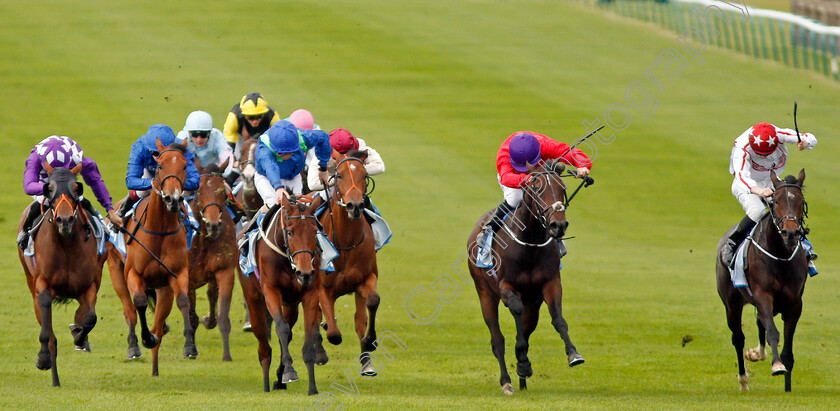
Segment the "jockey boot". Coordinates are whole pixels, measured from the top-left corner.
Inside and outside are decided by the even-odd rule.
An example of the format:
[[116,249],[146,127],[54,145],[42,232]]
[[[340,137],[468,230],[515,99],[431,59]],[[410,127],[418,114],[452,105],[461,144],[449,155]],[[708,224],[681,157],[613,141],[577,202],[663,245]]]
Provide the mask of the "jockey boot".
[[99,214],[93,207],[91,203],[88,199],[84,198],[81,198],[80,203],[83,209],[87,211],[90,215],[91,217],[96,218]]
[[242,219],[246,215],[246,211],[244,207],[236,198],[230,191],[228,191],[226,200],[226,204],[230,207],[231,210],[234,215],[234,223],[236,223]]
[[504,216],[508,213],[513,210],[514,207],[510,205],[505,201],[504,201],[498,205],[490,220],[483,226],[476,238],[476,243],[479,247],[483,247],[486,240],[491,232],[495,234],[502,225]]
[[31,229],[34,221],[41,213],[41,204],[37,202],[33,202],[29,208],[27,216],[23,223],[21,230],[16,240],[18,245],[21,250],[24,250],[28,244],[30,236],[29,232]]
[[232,168],[230,172],[227,176],[224,177],[225,181],[228,185],[228,186],[233,187],[235,183],[239,178],[240,177],[240,173],[238,169],[234,168]]
[[[369,210],[378,215],[380,215],[379,214],[378,210],[374,207],[370,199],[366,194],[364,197],[364,205],[365,209]],[[366,213],[363,213],[369,224],[372,224],[376,221]]]
[[123,227],[126,222],[126,214],[133,206],[136,202],[140,200],[140,197],[136,195],[135,191],[131,190],[127,196],[122,200],[122,203],[116,212],[117,216],[122,217]]
[[721,252],[721,256],[723,263],[730,267],[731,267],[738,247],[745,238],[746,238],[750,231],[756,224],[749,216],[745,216],[739,223],[735,229],[730,235]]

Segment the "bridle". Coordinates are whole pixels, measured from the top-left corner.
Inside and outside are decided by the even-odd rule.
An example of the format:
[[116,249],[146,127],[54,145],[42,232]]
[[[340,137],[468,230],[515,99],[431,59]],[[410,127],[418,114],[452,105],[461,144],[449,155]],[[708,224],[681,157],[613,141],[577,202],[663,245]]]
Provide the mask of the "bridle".
[[[538,178],[544,177],[549,181],[551,180],[550,175],[558,175],[552,171],[543,171],[541,172],[535,172],[531,174],[533,176],[531,180],[525,187],[523,191],[528,193],[532,200],[539,205],[546,204],[537,210],[536,214],[532,213],[536,218],[543,228],[548,228],[548,222],[555,213],[565,212],[569,200],[566,195],[566,184],[560,179],[556,179],[563,191],[563,200],[557,199],[557,194],[552,190],[552,202],[546,203],[537,195],[542,193],[550,185],[547,181],[545,186],[533,187]],[[527,210],[531,211],[530,206]]]
[[[762,196],[762,200],[770,210],[768,214],[772,224],[780,236],[782,236],[782,227],[786,221],[793,221],[797,224],[797,228],[796,232],[802,236],[807,235],[810,230],[804,226],[804,219],[808,213],[808,207],[803,195],[803,215],[799,218],[791,212],[780,218],[776,217],[775,205],[773,201],[769,201]],[[797,254],[801,247],[801,241],[797,241],[797,244],[789,257],[785,258],[778,257],[766,250],[750,235],[748,238],[755,247],[764,254],[777,261],[791,261]],[[801,193],[802,188],[796,184],[781,184],[775,188],[777,191],[782,188],[796,188]],[[790,203],[790,197],[785,195],[788,211],[793,209]]]
[[[199,211],[199,215],[206,224],[207,220],[204,216],[204,213],[207,208],[211,206],[215,206],[218,207],[220,214],[224,214],[225,207],[220,203],[213,201],[202,205],[199,195],[196,195],[196,205],[198,205]],[[222,173],[218,172],[209,173],[203,174],[199,177],[217,177],[222,178]]]
[[292,220],[293,219],[299,219],[304,221],[309,218],[313,219],[316,223],[316,227],[320,225],[320,223],[314,215],[309,215],[285,216],[285,208],[282,204],[279,211],[281,224],[281,229],[283,233],[285,256],[289,259],[291,267],[294,271],[298,271],[297,266],[294,261],[294,257],[298,254],[303,253],[310,253],[312,266],[317,268],[315,263],[316,257],[320,256],[321,252],[320,246],[317,241],[315,242],[316,246],[316,250],[304,249],[300,249],[292,252],[290,248],[290,243],[288,239],[289,235],[289,231],[286,227],[285,223],[286,219]]
[[[163,184],[167,179],[171,178],[175,178],[179,183],[182,191],[183,191],[184,183],[175,173],[167,175],[161,179],[160,176],[160,167],[158,166],[155,170],[154,182],[157,183],[157,187],[152,183],[152,189],[156,194],[162,198],[166,197],[162,192]],[[181,150],[171,148],[167,148],[160,152],[159,151],[158,158],[164,153],[168,151],[174,151],[183,154]]]
[[[354,189],[358,190],[364,194],[362,195],[368,195],[373,192],[372,188],[368,193],[368,181],[373,181],[373,179],[366,175],[365,185],[364,190],[358,187],[357,186],[353,174],[352,169],[348,168],[350,175],[351,187],[347,190],[348,192]],[[336,174],[332,178],[338,179],[338,168],[344,163],[350,161],[356,161],[362,164],[364,168],[364,161],[358,158],[352,157],[346,157],[337,163],[336,168]],[[335,187],[335,198],[338,205],[346,208],[347,205],[344,201],[340,190],[338,189],[336,180]],[[372,186],[375,187],[375,182]]]

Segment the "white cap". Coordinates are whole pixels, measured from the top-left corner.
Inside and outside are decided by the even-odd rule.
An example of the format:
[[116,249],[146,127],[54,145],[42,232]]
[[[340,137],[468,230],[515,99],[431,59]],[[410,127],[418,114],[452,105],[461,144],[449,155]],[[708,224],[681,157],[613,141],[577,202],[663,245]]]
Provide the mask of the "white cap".
[[212,118],[210,114],[204,111],[195,111],[189,114],[186,120],[184,130],[189,131],[209,131],[213,129],[213,122]]

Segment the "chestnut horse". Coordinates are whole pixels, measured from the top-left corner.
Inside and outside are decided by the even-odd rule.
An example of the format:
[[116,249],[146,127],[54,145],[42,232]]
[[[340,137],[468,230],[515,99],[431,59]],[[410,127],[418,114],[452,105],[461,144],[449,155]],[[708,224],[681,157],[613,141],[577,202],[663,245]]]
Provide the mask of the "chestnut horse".
[[[328,341],[336,346],[343,340],[335,318],[335,301],[341,296],[351,293],[355,293],[355,329],[361,344],[361,374],[367,376],[377,375],[366,353],[374,351],[376,338],[375,320],[380,298],[376,290],[378,277],[378,272],[372,227],[363,216],[367,186],[367,173],[363,164],[368,153],[356,150],[350,152],[336,164],[334,196],[330,200],[329,210],[321,215],[320,220],[324,228],[324,233],[332,242],[339,252],[339,256],[332,261],[336,271],[332,273],[320,272],[321,283],[320,302],[326,322],[326,332]],[[323,364],[328,360],[321,344],[317,340],[318,363]]]
[[258,144],[258,139],[249,139],[243,143],[239,161],[239,168],[241,175],[242,187],[237,194],[236,198],[245,208],[247,220],[251,220],[263,204],[262,198],[257,191],[254,183],[255,165],[255,150]]
[[190,284],[189,288],[190,318],[192,328],[197,329],[199,319],[195,312],[196,295],[194,290],[206,284],[210,313],[200,319],[202,323],[208,330],[217,326],[216,312],[218,300],[218,324],[223,343],[223,361],[231,361],[229,338],[231,327],[229,315],[235,276],[235,268],[238,264],[238,251],[236,247],[235,224],[225,204],[228,189],[220,171],[226,169],[229,159],[221,165],[211,164],[205,168],[201,167],[200,161],[196,157],[196,165],[201,176],[200,185],[190,205],[199,222],[199,232],[196,234],[189,252],[189,262]]
[[250,314],[253,333],[259,344],[258,354],[263,373],[264,391],[269,392],[269,372],[271,363],[270,326],[273,320],[281,346],[281,362],[276,372],[278,380],[273,385],[274,389],[286,389],[286,383],[297,381],[298,377],[293,367],[288,345],[291,339],[291,329],[298,319],[298,305],[303,303],[305,332],[302,355],[309,377],[308,395],[318,394],[314,374],[315,351],[314,340],[320,337],[318,327],[321,315],[318,298],[319,280],[316,272],[320,263],[320,253],[316,238],[318,222],[314,214],[321,202],[320,196],[314,202],[310,196],[284,198],[267,213],[260,228],[261,237],[252,251],[256,253],[257,271],[248,277],[239,272],[240,281]]
[[[772,350],[771,375],[785,375],[785,391],[791,391],[791,375],[794,364],[793,345],[794,332],[802,310],[802,298],[808,270],[806,254],[801,245],[801,239],[808,231],[803,225],[808,212],[802,191],[805,173],[803,168],[798,177],[788,176],[782,181],[771,171],[771,178],[774,189],[769,213],[760,221],[748,240],[746,277],[749,289],[736,289],[731,281],[730,272],[721,260],[721,250],[734,227],[727,232],[718,244],[716,262],[717,288],[726,309],[727,322],[732,334],[732,341],[738,360],[738,380],[742,391],[749,390],[749,377],[745,370],[744,357],[752,361],[765,360],[765,337]],[[757,308],[756,318],[758,327],[759,346],[744,352],[745,340],[741,321],[743,306],[748,303]],[[778,350],[780,336],[773,319],[776,314],[781,314],[784,322],[784,346],[780,356]]]
[[[49,176],[43,194],[49,205],[40,224],[39,233],[33,240],[35,255],[27,258],[19,248],[19,256],[33,299],[36,317],[41,326],[39,338],[41,345],[36,364],[37,369],[52,371],[52,386],[60,386],[57,370],[57,342],[53,329],[51,304],[64,303],[71,299],[78,300],[79,306],[75,313],[75,326],[72,331],[77,350],[90,351],[86,338],[97,322],[95,306],[101,279],[104,256],[97,256],[97,243],[88,226],[90,217],[79,202],[84,187],[75,179],[82,166],[78,165],[71,170],[61,167],[52,168],[46,161],[43,165]],[[23,212],[18,230],[22,227],[27,211]]]
[[485,213],[469,235],[467,246],[470,257],[468,265],[475,284],[485,322],[490,331],[492,350],[498,361],[501,373],[500,384],[504,393],[510,395],[514,394],[504,357],[505,344],[498,320],[498,305],[500,300],[508,307],[514,319],[516,332],[515,352],[517,359],[517,374],[520,379],[520,389],[526,389],[526,381],[533,373],[530,361],[527,356],[530,336],[537,326],[540,307],[543,302],[547,304],[553,327],[560,335],[565,344],[565,350],[570,367],[583,363],[584,359],[577,351],[568,334],[568,326],[562,314],[562,287],[559,266],[561,257],[557,243],[563,236],[568,226],[565,211],[569,201],[561,175],[565,168],[562,163],[546,162],[531,172],[531,177],[523,188],[523,197],[521,202],[505,221],[495,238],[492,248],[495,266],[490,268],[480,268],[475,265],[476,236],[493,215],[493,210]]
[[[158,353],[166,319],[170,312],[175,298],[183,317],[185,342],[183,356],[192,359],[199,355],[194,342],[194,329],[191,325],[188,291],[190,283],[186,242],[186,229],[182,214],[182,200],[183,186],[186,176],[185,144],[172,144],[165,148],[158,138],[156,143],[160,154],[156,158],[157,165],[150,194],[139,202],[131,219],[126,223],[125,230],[135,236],[127,241],[125,269],[126,284],[140,318],[142,343],[147,348],[151,348],[153,361],[152,376],[158,376]],[[145,313],[148,305],[146,293],[147,288],[158,290],[153,328],[149,329]],[[134,324],[130,324],[129,333],[134,334]]]

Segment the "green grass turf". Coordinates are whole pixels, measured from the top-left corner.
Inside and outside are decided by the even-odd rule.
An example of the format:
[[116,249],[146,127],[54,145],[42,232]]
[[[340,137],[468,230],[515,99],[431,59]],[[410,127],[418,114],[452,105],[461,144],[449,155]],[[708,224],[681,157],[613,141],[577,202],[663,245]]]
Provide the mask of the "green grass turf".
[[[373,196],[395,231],[393,242],[379,253],[381,303],[377,325],[400,336],[407,349],[392,348],[379,377],[367,381],[356,375],[357,396],[341,392],[358,351],[352,328],[352,297],[339,299],[337,316],[346,341],[339,347],[327,346],[332,361],[316,370],[318,387],[347,409],[560,409],[681,409],[830,408],[840,401],[835,312],[840,308],[837,245],[840,240],[836,186],[838,145],[837,84],[816,74],[709,48],[701,65],[691,58],[678,77],[658,76],[665,90],[654,90],[642,74],[662,52],[671,47],[684,52],[673,33],[573,3],[536,1],[267,2],[73,2],[56,0],[0,3],[0,102],[0,133],[6,146],[0,162],[0,217],[2,301],[0,312],[0,404],[4,408],[230,408],[315,409],[330,397],[308,397],[298,337],[291,346],[302,380],[285,392],[262,393],[255,338],[239,331],[244,313],[239,286],[233,306],[232,363],[222,363],[219,332],[198,330],[199,359],[181,359],[181,319],[171,315],[172,332],[163,339],[159,378],[151,378],[150,350],[142,361],[125,362],[125,323],[107,273],[100,292],[91,354],[74,352],[67,328],[76,305],[55,307],[62,389],[51,389],[49,374],[35,369],[39,330],[13,243],[19,215],[29,198],[21,193],[22,165],[32,146],[51,133],[71,136],[97,161],[114,198],[125,195],[123,179],[130,144],[153,123],[163,122],[178,130],[189,112],[200,108],[211,113],[220,128],[228,109],[246,92],[259,90],[282,115],[305,106],[325,130],[344,126],[379,150],[388,165]],[[450,266],[465,250],[465,240],[476,219],[502,197],[495,179],[494,156],[500,142],[512,132],[528,128],[568,142],[586,133],[580,122],[600,118],[611,103],[624,103],[625,89],[637,79],[651,89],[658,109],[649,119],[631,109],[632,123],[610,144],[596,143],[595,186],[581,192],[570,207],[570,254],[564,260],[564,311],[573,340],[588,362],[569,370],[560,339],[549,325],[547,310],[531,341],[530,357],[535,371],[528,390],[507,398],[499,391],[497,367],[472,284],[457,279]],[[792,152],[787,172],[806,167],[813,242],[821,253],[820,275],[807,283],[795,352],[794,392],[783,394],[783,379],[770,377],[770,363],[750,364],[751,393],[737,392],[735,355],[714,284],[713,250],[722,232],[743,213],[729,192],[728,157],[733,138],[759,120],[792,127],[792,101],[799,102],[799,125],[821,138],[814,152]],[[451,275],[462,289],[430,324],[418,324],[404,310],[406,295],[421,286],[412,306],[416,316],[431,316],[438,301],[431,283],[439,276]],[[509,368],[514,371],[512,320],[502,309]],[[757,342],[752,308],[743,317],[749,345]],[[207,300],[199,289],[201,313]],[[686,333],[694,340],[681,346]]]

